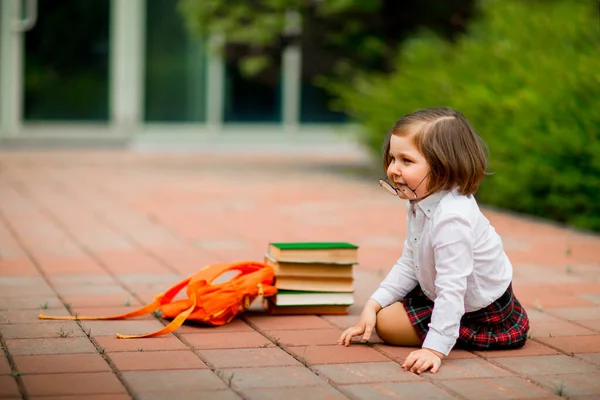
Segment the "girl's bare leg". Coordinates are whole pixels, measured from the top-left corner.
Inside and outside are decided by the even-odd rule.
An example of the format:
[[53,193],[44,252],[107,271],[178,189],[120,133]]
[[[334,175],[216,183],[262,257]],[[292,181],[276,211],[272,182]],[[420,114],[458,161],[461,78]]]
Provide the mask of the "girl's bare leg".
[[396,302],[384,308],[377,313],[376,330],[379,337],[385,342],[390,345],[409,346],[421,346],[422,342],[417,334],[415,329],[410,322],[403,305],[401,302]]

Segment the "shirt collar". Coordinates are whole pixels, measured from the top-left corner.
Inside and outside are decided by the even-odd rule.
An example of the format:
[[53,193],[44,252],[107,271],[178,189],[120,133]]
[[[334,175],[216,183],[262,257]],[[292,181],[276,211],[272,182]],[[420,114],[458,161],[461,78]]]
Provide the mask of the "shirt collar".
[[441,191],[434,193],[423,199],[418,201],[410,205],[414,206],[418,206],[427,217],[430,218],[436,209],[439,203],[444,196],[450,192],[448,191]]

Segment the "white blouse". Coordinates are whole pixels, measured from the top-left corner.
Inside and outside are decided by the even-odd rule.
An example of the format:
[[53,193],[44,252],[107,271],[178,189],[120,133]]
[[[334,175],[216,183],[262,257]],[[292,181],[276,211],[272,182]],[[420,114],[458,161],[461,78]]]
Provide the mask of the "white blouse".
[[402,299],[419,284],[428,298],[435,302],[428,333],[423,344],[423,348],[429,348],[448,355],[458,339],[461,316],[466,312],[472,312],[486,307],[502,296],[512,280],[512,266],[504,251],[501,239],[479,208],[473,195],[465,196],[455,190],[435,193],[418,202],[410,203],[407,214],[407,234],[402,254],[371,298],[384,307]]

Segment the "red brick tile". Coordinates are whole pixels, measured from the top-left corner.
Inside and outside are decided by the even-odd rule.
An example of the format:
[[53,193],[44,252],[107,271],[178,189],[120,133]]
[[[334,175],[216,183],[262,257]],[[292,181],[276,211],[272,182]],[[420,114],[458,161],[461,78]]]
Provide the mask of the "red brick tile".
[[549,291],[546,293],[542,293],[528,294],[526,291],[518,295],[519,302],[525,307],[541,307],[542,309],[572,307],[584,307],[593,305],[593,302],[580,298],[574,295],[561,294],[559,293]]
[[576,356],[596,365],[600,366],[600,353],[582,353],[580,354],[576,354]]
[[309,346],[289,347],[288,350],[294,354],[302,363],[304,359],[308,365],[327,364],[339,364],[359,362],[380,362],[389,361],[389,359],[380,353],[366,345],[355,345],[347,347],[335,345],[331,346]]
[[112,362],[118,370],[123,371],[163,370],[186,369],[204,369],[208,368],[204,362],[192,351],[180,350],[175,351],[164,351],[120,352],[111,353],[110,358]]
[[19,310],[38,310],[38,312],[46,312],[41,308],[52,309],[63,308],[62,302],[54,295],[50,295],[46,296],[21,297],[17,298],[0,298],[0,310],[8,310],[12,311]]
[[233,349],[211,350],[197,350],[198,354],[205,360],[216,368],[256,367],[277,366],[292,366],[300,364],[293,357],[278,348],[251,348],[249,349]]
[[110,372],[111,370],[107,362],[98,354],[56,354],[54,355],[44,355],[14,356],[13,359],[18,371],[22,373],[33,374],[64,373],[87,372]]
[[0,352],[0,375],[7,375],[11,373],[11,368],[6,357],[3,353],[4,352]]
[[87,337],[67,337],[65,338],[53,338],[31,339],[12,339],[6,340],[7,347],[12,356],[23,355],[64,354],[83,353],[96,353],[96,349]]
[[320,365],[315,365],[312,369],[335,385],[350,384],[401,381],[414,381],[422,379],[418,375],[405,371],[396,362],[368,362],[366,363],[334,364]]
[[600,319],[596,319],[594,320],[590,320],[578,321],[579,324],[584,326],[596,332],[600,332]]
[[150,333],[164,328],[164,325],[155,319],[149,320],[139,320],[133,319],[131,320],[118,320],[96,321],[81,321],[86,333],[89,332],[92,337],[107,336],[115,337],[117,333],[122,334],[129,334],[134,335]]
[[46,374],[40,375],[25,375],[21,377],[22,381],[29,396],[48,396],[77,395],[81,396],[91,394],[126,394],[125,389],[114,374],[106,372],[94,372],[92,373]]
[[525,376],[579,373],[588,373],[597,372],[597,368],[581,360],[563,355],[542,355],[530,357],[510,357],[494,359],[494,363],[499,364],[503,367],[511,370]]
[[22,398],[17,384],[15,379],[10,375],[0,375],[0,389],[0,398]]
[[121,339],[110,336],[101,336],[94,338],[97,344],[108,353],[123,351],[139,351],[140,349],[144,351],[165,350],[184,350],[188,347],[177,338],[171,334],[164,336],[140,339]]
[[[373,348],[382,353],[391,359],[397,362],[403,362],[406,357],[412,352],[419,349],[415,347],[393,346],[382,344],[375,344]],[[445,359],[445,360],[456,359],[475,358],[476,355],[468,351],[461,349],[453,349]]]
[[544,389],[521,378],[515,377],[506,377],[504,378],[474,379],[467,379],[445,380],[440,382],[441,385],[446,387],[465,398],[474,400],[485,399],[496,399],[500,400],[505,399],[538,399],[541,397],[553,397],[554,393],[548,389]]
[[187,334],[180,335],[195,349],[217,349],[240,348],[266,347],[275,345],[269,341],[269,339],[257,332],[254,331],[250,332],[224,332],[220,334],[207,333]]
[[555,375],[537,375],[531,376],[532,380],[545,387],[554,393],[560,392],[562,396],[568,399],[575,399],[586,398],[582,396],[590,396],[597,399],[600,393],[600,381],[598,378],[598,369],[594,372],[565,374]]
[[4,339],[20,339],[43,338],[62,338],[63,336],[70,337],[84,337],[85,334],[77,323],[73,321],[43,321],[43,322],[32,324],[18,324],[4,325],[2,329],[2,335]]
[[305,386],[312,386],[327,385],[327,383],[308,369],[303,366],[279,366],[275,367],[267,367],[247,368],[231,369],[223,370],[223,377],[226,381],[231,377],[231,385],[238,390],[243,389],[268,387],[273,388]]
[[[107,395],[85,395],[85,400],[131,400],[131,396],[124,394],[120,395],[114,394]],[[31,400],[80,400],[82,396],[68,396],[62,395],[60,396],[56,396],[30,397]]]
[[600,352],[600,334],[595,334],[597,335],[569,337],[558,337],[538,338],[537,340],[547,345],[558,349],[566,353],[593,353]]
[[341,330],[334,328],[332,329],[318,329],[296,330],[279,330],[269,331],[268,335],[271,337],[274,342],[279,342],[280,345],[287,346],[299,346],[322,345],[332,345],[336,344],[342,332]]
[[[310,395],[310,398],[315,399],[340,400],[345,400],[349,398],[331,387],[317,386],[312,386],[308,387],[304,386],[302,387],[274,388],[268,388],[246,389],[242,390],[245,399],[252,400],[279,400],[283,399],[290,400],[302,400],[307,399],[307,395]],[[220,397],[214,397],[215,400],[220,400]]]
[[177,332],[182,334],[193,333],[211,333],[218,334],[226,332],[245,332],[254,331],[254,329],[247,324],[241,319],[235,319],[229,323],[225,325],[217,326],[212,326],[199,324],[191,322],[187,322],[183,324],[180,328],[178,328]]
[[347,393],[354,399],[422,399],[451,399],[456,398],[448,392],[428,382],[423,381],[421,382],[376,383],[368,384],[339,386],[339,388],[343,393]]
[[[166,399],[173,400],[192,400],[196,399],[198,395],[198,391],[185,391],[187,392],[179,391],[175,392],[171,391],[163,391],[159,392],[149,392],[136,395],[136,400],[162,400]],[[227,389],[220,390],[202,390],[202,400],[240,400],[243,398],[239,397],[234,391]]]
[[94,308],[117,307],[121,307],[127,303],[131,304],[131,308],[134,309],[141,306],[143,304],[138,301],[130,294],[124,294],[120,293],[120,294],[75,295],[61,295],[64,300],[68,303],[70,303],[72,308]]
[[440,369],[436,374],[426,374],[429,378],[438,380],[464,378],[490,378],[511,376],[511,374],[505,370],[485,360],[477,358],[471,359],[444,360]]
[[30,259],[0,259],[0,276],[10,277],[13,276],[30,276],[32,277],[39,276],[39,273]]
[[104,272],[101,266],[94,260],[88,256],[61,257],[57,256],[39,255],[39,253],[36,257],[41,269],[48,275],[79,274],[83,274],[87,273],[92,274],[100,274]]
[[320,317],[311,315],[291,316],[249,315],[244,317],[250,324],[255,326],[262,331],[266,332],[274,330],[287,330],[310,329],[331,329],[332,325],[327,321]]
[[590,335],[595,333],[593,330],[580,326],[581,324],[577,324],[565,321],[557,321],[559,322],[536,323],[532,323],[529,333],[534,339],[549,337],[568,336],[583,335]]
[[62,308],[41,310],[37,309],[20,310],[16,311],[10,311],[6,310],[0,311],[0,325],[7,324],[19,324],[24,323],[28,324],[35,323],[41,323],[45,322],[41,320],[37,317],[41,314],[57,316],[67,316],[71,315],[63,306]]
[[197,396],[204,391],[212,390],[227,389],[226,385],[218,376],[208,369],[202,369],[200,370],[176,370],[154,371],[133,371],[123,372],[122,376],[124,380],[134,393],[136,398],[143,393],[156,392],[164,392],[165,388],[177,388],[172,392],[195,392]]
[[528,340],[524,346],[518,349],[502,350],[474,351],[474,353],[480,356],[488,359],[493,358],[505,357],[509,357],[549,355],[561,354],[554,349],[543,344],[537,342],[533,340]]
[[600,304],[595,307],[581,307],[559,308],[548,310],[549,313],[553,315],[567,320],[574,321],[580,321],[595,320],[600,319]]
[[100,274],[80,274],[58,275],[50,276],[49,279],[52,285],[60,291],[61,287],[68,289],[72,286],[78,287],[85,286],[83,287],[110,284],[116,284],[118,283],[113,276],[106,273],[102,273]]

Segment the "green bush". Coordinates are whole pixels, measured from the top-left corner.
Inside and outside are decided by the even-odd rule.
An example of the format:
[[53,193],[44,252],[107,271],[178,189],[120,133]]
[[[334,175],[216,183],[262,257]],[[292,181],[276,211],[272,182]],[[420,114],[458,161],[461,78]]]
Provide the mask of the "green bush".
[[485,179],[477,195],[481,202],[500,207],[552,219],[578,227],[600,231],[600,37],[596,2],[589,0],[486,0],[479,3],[478,14],[465,34],[452,44],[428,32],[422,32],[402,44],[396,72],[390,75],[363,74],[355,77],[350,84],[339,81],[328,81],[327,87],[339,97],[336,107],[345,111],[364,127],[364,142],[380,157],[382,139],[396,120],[405,114],[419,108],[435,106],[446,106],[458,109],[468,118],[490,146],[490,176]]

